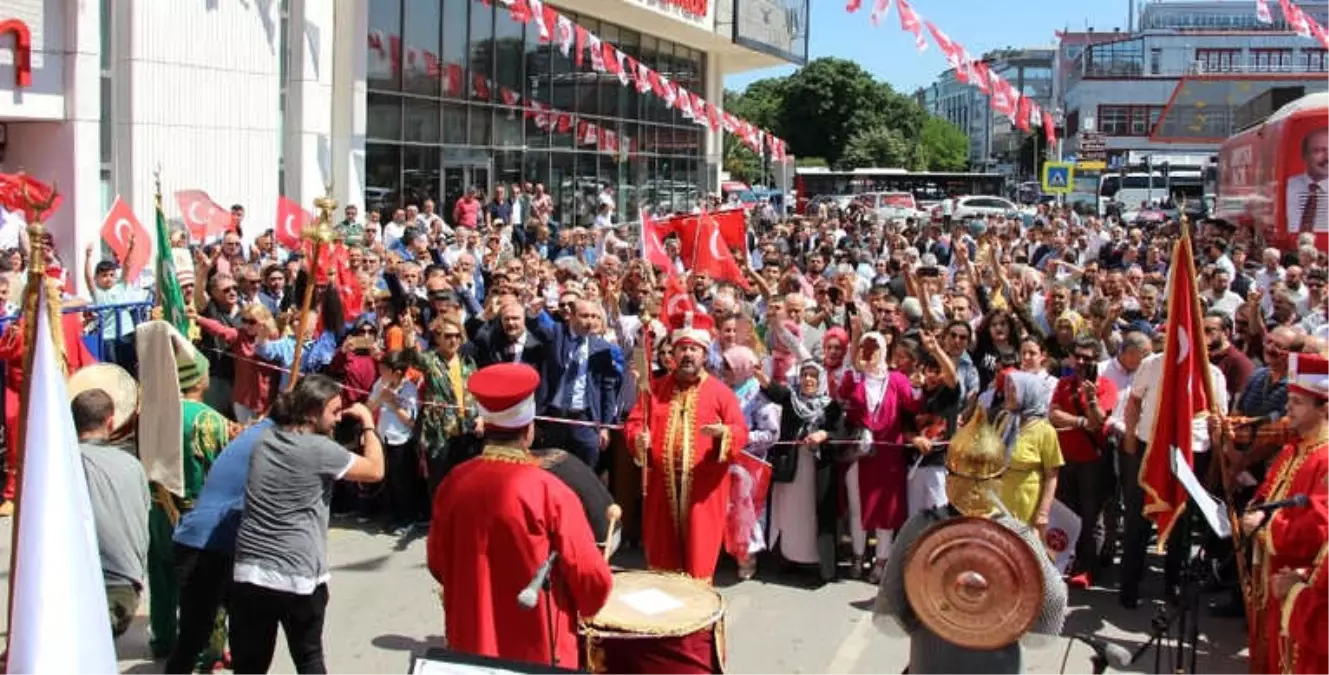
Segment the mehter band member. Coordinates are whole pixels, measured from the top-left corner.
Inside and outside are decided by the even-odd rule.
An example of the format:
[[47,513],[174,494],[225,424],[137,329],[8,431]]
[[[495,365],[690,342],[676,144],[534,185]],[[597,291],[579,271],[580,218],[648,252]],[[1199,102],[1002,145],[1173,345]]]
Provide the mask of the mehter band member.
[[646,463],[648,474],[643,517],[643,540],[648,567],[653,570],[681,571],[697,579],[712,580],[724,535],[726,509],[729,498],[729,463],[732,454],[747,445],[747,428],[735,394],[723,382],[705,373],[704,365],[711,340],[711,318],[685,311],[672,317],[670,338],[674,371],[653,381],[647,394],[640,397],[625,423],[625,434],[634,443],[639,460]]
[[953,438],[947,453],[946,493],[950,504],[917,512],[899,530],[883,575],[875,606],[879,627],[902,626],[911,639],[909,673],[1022,673],[1021,638],[1030,633],[1057,635],[1063,624],[1067,599],[1066,587],[1034,529],[1010,516],[1000,504],[997,494],[1006,465],[1005,447],[980,412]]
[[[593,535],[582,504],[575,493],[528,452],[533,438],[538,373],[527,364],[499,363],[474,372],[466,384],[484,419],[485,447],[479,456],[452,469],[435,494],[427,550],[428,568],[442,586],[446,639],[450,649],[463,653],[547,665],[553,652],[560,667],[578,667],[577,617],[595,615],[606,603],[612,586],[611,573]],[[552,553],[558,553],[550,574],[551,591],[539,594],[537,605],[527,609],[517,599]],[[549,601],[553,603],[551,632],[546,613]]]

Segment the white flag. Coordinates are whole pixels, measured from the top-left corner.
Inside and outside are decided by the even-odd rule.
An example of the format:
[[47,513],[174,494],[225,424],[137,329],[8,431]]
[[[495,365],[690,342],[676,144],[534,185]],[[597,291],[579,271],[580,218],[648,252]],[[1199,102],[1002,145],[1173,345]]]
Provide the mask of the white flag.
[[[19,509],[16,515],[16,542],[11,577],[13,601],[10,629],[9,672],[34,673],[114,673],[117,669],[92,510],[65,383],[47,312],[38,311],[26,422],[26,436]],[[44,285],[38,296],[37,307],[44,307],[46,302]]]
[[1272,24],[1273,22],[1272,15],[1268,4],[1268,0],[1257,0],[1256,5],[1256,14],[1257,18],[1261,23],[1268,24]]

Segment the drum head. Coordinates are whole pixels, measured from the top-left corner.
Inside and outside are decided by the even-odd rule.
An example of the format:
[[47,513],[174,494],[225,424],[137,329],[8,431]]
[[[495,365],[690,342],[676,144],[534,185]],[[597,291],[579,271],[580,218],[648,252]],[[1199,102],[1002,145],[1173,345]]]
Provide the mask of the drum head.
[[911,607],[922,623],[939,636],[957,646],[980,650],[996,649],[1015,642],[1030,629],[1042,609],[1045,593],[1042,568],[1036,552],[1019,534],[987,518],[955,518],[932,527],[915,542],[908,554],[904,571],[905,591]]
[[139,391],[138,384],[128,372],[119,366],[108,363],[99,363],[79,369],[68,379],[67,390],[71,401],[80,393],[94,389],[101,389],[111,396],[114,403],[113,425],[116,431],[121,431],[137,412]]
[[614,574],[614,587],[604,608],[594,617],[585,622],[590,631],[599,633],[610,632],[624,634],[628,637],[664,637],[689,635],[712,625],[723,616],[723,600],[719,593],[703,582],[685,575],[644,571],[627,571]]

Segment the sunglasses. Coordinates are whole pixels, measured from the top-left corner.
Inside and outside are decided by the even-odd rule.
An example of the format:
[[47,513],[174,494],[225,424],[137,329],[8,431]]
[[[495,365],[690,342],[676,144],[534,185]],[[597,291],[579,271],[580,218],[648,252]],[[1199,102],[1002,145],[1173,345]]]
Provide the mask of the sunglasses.
[[357,332],[361,335],[371,336],[377,333],[373,327],[364,327]]
[[444,332],[439,336],[443,339],[461,339],[461,334],[456,332]]
[[219,292],[224,293],[232,293],[237,291],[237,287],[233,285],[231,286],[224,287],[220,289],[219,288]]
[[256,325],[259,323],[258,320],[252,317],[246,317],[242,319],[242,320],[245,325]]

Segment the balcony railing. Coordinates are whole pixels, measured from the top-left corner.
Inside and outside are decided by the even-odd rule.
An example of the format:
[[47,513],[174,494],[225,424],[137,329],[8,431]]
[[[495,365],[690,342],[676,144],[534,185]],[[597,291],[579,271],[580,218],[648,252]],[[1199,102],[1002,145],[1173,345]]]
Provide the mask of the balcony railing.
[[1254,57],[1247,55],[1245,62],[1216,64],[1200,60],[1190,60],[1181,68],[1162,64],[1157,68],[1147,68],[1143,60],[1128,59],[1085,64],[1078,61],[1071,65],[1067,74],[1067,89],[1084,79],[1103,78],[1149,78],[1174,79],[1185,76],[1206,75],[1321,75],[1329,71],[1329,63],[1323,60],[1307,60],[1304,55],[1298,55],[1297,62],[1275,64],[1254,62]]

